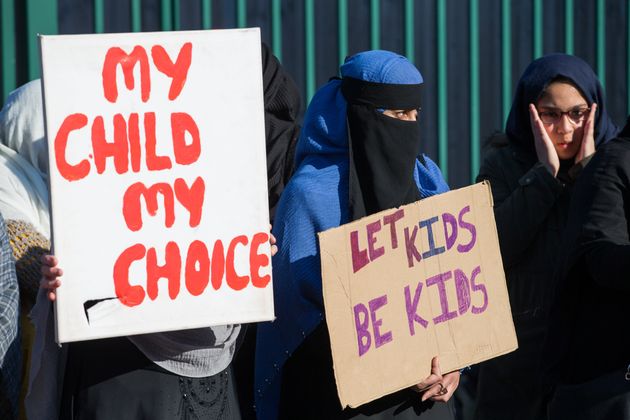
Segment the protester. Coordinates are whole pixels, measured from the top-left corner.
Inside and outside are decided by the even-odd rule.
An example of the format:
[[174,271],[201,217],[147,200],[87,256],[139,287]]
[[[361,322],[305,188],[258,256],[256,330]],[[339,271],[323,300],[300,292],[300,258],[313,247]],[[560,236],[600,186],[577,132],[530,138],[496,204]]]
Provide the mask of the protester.
[[558,385],[549,410],[549,419],[597,420],[630,419],[630,337],[625,331],[630,298],[630,283],[628,279],[630,255],[630,118],[619,136],[598,150],[576,184],[567,223],[565,241],[559,260],[560,282],[552,316],[549,338],[545,347],[553,383]]
[[[481,167],[477,181],[489,180],[492,189],[497,227],[513,317],[519,344],[518,350],[480,365],[476,414],[476,419],[545,419],[548,393],[543,384],[541,361],[544,356],[541,345],[547,332],[554,285],[553,272],[560,250],[562,233],[565,227],[572,186],[576,178],[597,148],[615,136],[617,129],[608,116],[602,87],[589,65],[579,58],[563,54],[551,54],[533,61],[520,78],[506,126],[505,134],[492,138],[489,152]],[[574,365],[579,370],[584,366]]]
[[406,389],[355,409],[342,410],[336,390],[322,298],[322,288],[317,233],[383,210],[410,203],[448,190],[447,186],[438,168],[428,157],[421,155],[418,116],[422,75],[405,57],[386,51],[368,51],[348,58],[341,68],[342,80],[332,80],[317,92],[308,108],[297,148],[296,163],[297,168],[280,201],[273,230],[281,247],[273,262],[276,321],[259,325],[256,355],[256,406],[258,418],[262,420],[281,418],[319,419],[358,418],[372,414],[377,418],[452,418],[450,405],[434,403],[448,400],[459,383],[459,372],[441,375],[437,358],[432,362],[432,374],[414,389]]
[[20,341],[18,329],[19,315],[19,290],[15,270],[14,261],[3,217],[0,214],[0,417],[4,419],[16,419],[18,414],[18,401],[21,381],[20,376],[21,368]]
[[[33,376],[30,400],[30,417],[39,418],[59,418],[123,419],[148,418],[155,419],[192,418],[237,419],[241,417],[235,382],[231,366],[241,325],[232,325],[78,342],[65,346],[68,355],[61,354],[53,349],[50,306],[41,295],[34,313],[44,331],[38,331],[46,361]],[[267,47],[263,45],[263,70],[269,194],[271,214],[293,168],[293,153],[299,127],[296,122],[300,101],[296,86]],[[54,301],[56,288],[61,286],[63,272],[55,256],[49,255],[43,258],[44,289],[48,289],[48,298]],[[65,362],[65,368],[58,371],[55,361]],[[55,384],[64,384],[57,390]],[[272,253],[278,249],[272,245]]]
[[45,138],[40,81],[33,81],[11,93],[0,113],[0,177],[3,181],[0,185],[0,212],[5,218],[6,228],[14,259],[20,294],[19,305],[19,320],[22,363],[19,371],[12,373],[17,383],[22,382],[19,403],[20,418],[25,418],[23,403],[28,385],[28,377],[34,333],[33,327],[27,316],[34,304],[40,280],[40,256],[50,252],[49,234],[50,230],[47,179],[47,171],[48,165]]

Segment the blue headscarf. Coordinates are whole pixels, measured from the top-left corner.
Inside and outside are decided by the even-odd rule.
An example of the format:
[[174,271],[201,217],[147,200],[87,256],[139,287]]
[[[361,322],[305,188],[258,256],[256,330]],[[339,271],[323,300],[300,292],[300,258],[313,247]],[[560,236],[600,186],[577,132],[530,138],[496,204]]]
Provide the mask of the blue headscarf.
[[511,141],[526,152],[535,153],[534,137],[531,129],[528,105],[536,102],[544,89],[553,81],[558,78],[566,78],[574,83],[586,100],[589,106],[596,102],[598,107],[595,122],[595,145],[600,146],[616,136],[618,128],[612,121],[606,111],[605,97],[603,89],[596,75],[588,64],[580,58],[566,54],[557,53],[544,56],[533,61],[526,69],[518,82],[513,102],[506,125],[506,133]]
[[[341,80],[331,80],[316,93],[307,110],[296,153],[296,172],[284,191],[279,203],[273,229],[280,248],[273,260],[274,295],[276,319],[273,323],[260,323],[257,330],[255,394],[258,419],[277,419],[282,368],[288,358],[324,318],[320,262],[317,233],[349,222],[348,197],[348,172],[349,150],[346,120],[346,101],[341,93]],[[371,82],[391,84],[417,84],[423,81],[416,67],[403,57],[387,51],[368,51],[349,58],[341,68],[341,75]],[[447,191],[447,186],[437,166],[428,157],[424,157],[424,164],[416,161],[414,177],[422,198]]]

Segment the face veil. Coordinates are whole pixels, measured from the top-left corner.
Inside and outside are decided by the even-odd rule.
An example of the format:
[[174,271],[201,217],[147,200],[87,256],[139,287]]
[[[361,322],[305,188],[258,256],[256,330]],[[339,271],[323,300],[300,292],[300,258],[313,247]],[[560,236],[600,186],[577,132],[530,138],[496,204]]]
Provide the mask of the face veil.
[[416,158],[420,153],[420,130],[418,121],[404,121],[384,115],[382,109],[406,110],[419,108],[421,84],[393,84],[369,82],[345,76],[342,80],[341,90],[347,102],[347,118],[349,149],[349,207],[351,221],[379,211],[411,203],[420,199],[420,194],[413,176]]

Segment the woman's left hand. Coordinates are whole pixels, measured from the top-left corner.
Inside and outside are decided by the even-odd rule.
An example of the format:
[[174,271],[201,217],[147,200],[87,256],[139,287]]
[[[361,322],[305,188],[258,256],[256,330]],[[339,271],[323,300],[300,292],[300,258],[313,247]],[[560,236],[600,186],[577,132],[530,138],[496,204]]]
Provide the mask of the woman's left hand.
[[596,110],[597,110],[597,103],[592,103],[590,111],[588,117],[584,125],[583,136],[581,145],[579,150],[575,158],[575,163],[579,163],[581,161],[585,158],[595,153],[594,131]]
[[459,384],[460,378],[460,371],[454,371],[443,375],[441,385],[442,383],[442,388],[438,389],[437,393],[429,397],[428,397],[426,392],[422,400],[429,399],[433,401],[447,402],[452,396],[457,388]]
[[422,394],[421,401],[431,400],[434,401],[447,402],[452,396],[459,384],[460,372],[456,371],[443,375],[442,376],[438,358],[437,356],[432,359],[431,366],[431,372],[430,376],[420,383],[416,385],[416,389]]

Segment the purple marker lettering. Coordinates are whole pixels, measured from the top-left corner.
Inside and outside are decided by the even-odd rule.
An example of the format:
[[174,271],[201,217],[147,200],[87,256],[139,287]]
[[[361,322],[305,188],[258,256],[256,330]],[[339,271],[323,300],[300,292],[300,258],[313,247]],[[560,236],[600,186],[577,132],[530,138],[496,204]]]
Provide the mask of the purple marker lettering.
[[415,335],[415,327],[414,323],[416,322],[422,325],[426,329],[429,323],[419,315],[418,315],[417,311],[423,285],[420,281],[415,289],[413,301],[411,299],[409,286],[405,286],[404,290],[405,296],[405,302],[409,328],[410,335],[413,336]]
[[[354,312],[355,324],[357,335],[357,341],[358,345],[359,357],[366,353],[369,349],[371,345],[371,338],[369,330],[368,332],[369,325],[368,310],[364,304],[360,303],[354,306]],[[363,315],[363,319],[361,322],[361,313]]]
[[368,258],[367,249],[362,249],[364,250],[359,249],[358,238],[358,231],[351,231],[350,234],[351,250],[353,269],[354,274],[370,262]]
[[472,310],[471,310],[473,314],[479,314],[485,311],[488,305],[488,296],[486,288],[484,284],[476,284],[475,279],[480,272],[481,271],[478,265],[473,271],[471,277],[470,282],[471,280],[471,286],[473,291],[481,291],[483,295],[483,303],[481,307],[477,307],[473,305]]
[[366,227],[368,238],[368,247],[369,257],[370,261],[373,261],[384,254],[384,247],[374,248],[377,238],[373,235],[377,232],[381,230],[381,221],[377,219],[377,221],[367,224]]
[[433,218],[420,221],[419,224],[420,228],[426,227],[429,247],[429,250],[423,253],[422,256],[425,259],[432,256],[441,254],[446,251],[444,247],[436,247],[432,227],[433,224],[438,221],[438,216],[431,217]]
[[468,279],[463,271],[459,269],[455,269],[455,284],[457,293],[459,316],[467,312],[469,308],[471,303],[470,292],[470,285]]
[[369,301],[369,306],[371,318],[372,323],[374,332],[374,337],[375,349],[393,340],[391,330],[383,334],[380,333],[380,328],[382,324],[382,319],[376,319],[376,311],[380,308],[387,304],[387,296],[383,295]]
[[446,244],[446,249],[450,250],[455,243],[457,238],[457,220],[453,214],[447,213],[443,213],[442,216],[443,225]]
[[442,273],[427,279],[426,282],[427,287],[436,284],[438,288],[442,313],[440,316],[433,318],[435,324],[441,323],[457,317],[457,311],[449,311],[448,304],[448,300],[446,292],[445,281],[449,280],[452,276],[451,271]]
[[463,215],[470,211],[470,206],[468,205],[461,210],[459,214],[459,226],[464,229],[468,230],[471,234],[471,239],[469,243],[465,245],[461,245],[461,244],[457,246],[457,250],[461,253],[467,252],[471,250],[475,244],[476,240],[476,227],[472,224],[465,221],[464,222]]
[[397,234],[395,224],[397,221],[404,217],[404,211],[402,208],[389,215],[385,215],[383,219],[383,224],[390,224],[391,239],[392,249],[396,249],[398,245]]
[[404,231],[405,239],[405,244],[408,262],[410,268],[414,266],[414,258],[418,263],[422,257],[415,245],[415,241],[416,235],[418,231],[418,227],[414,225],[412,235],[410,237],[409,232],[409,228],[405,227]]

